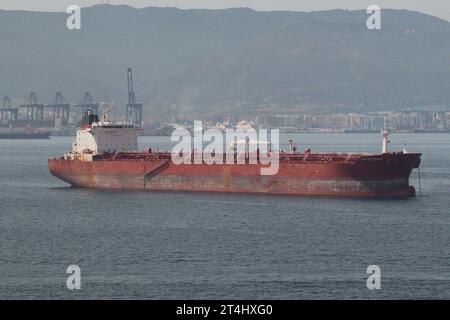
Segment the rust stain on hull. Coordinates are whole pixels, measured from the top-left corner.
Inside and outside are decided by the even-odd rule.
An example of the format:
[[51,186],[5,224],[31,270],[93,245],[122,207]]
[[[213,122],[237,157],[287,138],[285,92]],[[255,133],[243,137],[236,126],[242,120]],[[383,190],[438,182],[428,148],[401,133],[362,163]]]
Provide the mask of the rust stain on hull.
[[284,156],[280,162],[280,168],[277,174],[272,176],[260,176],[261,164],[235,164],[193,165],[185,164],[175,166],[168,157],[151,157],[111,159],[102,158],[91,161],[56,159],[49,159],[49,169],[53,175],[76,187],[155,190],[168,191],[225,192],[322,196],[377,197],[415,197],[415,188],[409,185],[409,177],[413,168],[417,168],[420,163],[420,154],[385,154],[377,156],[360,156],[342,160],[336,159],[336,156],[300,160]]

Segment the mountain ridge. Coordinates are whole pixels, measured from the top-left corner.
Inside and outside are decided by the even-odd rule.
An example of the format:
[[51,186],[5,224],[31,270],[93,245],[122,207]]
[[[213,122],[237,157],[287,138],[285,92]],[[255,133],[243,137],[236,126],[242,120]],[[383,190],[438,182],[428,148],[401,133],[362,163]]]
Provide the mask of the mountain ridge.
[[171,105],[188,113],[192,110],[236,109],[240,111],[272,108],[281,111],[300,111],[306,109],[328,109],[333,112],[360,107],[366,95],[373,110],[393,107],[403,102],[412,106],[450,101],[450,23],[444,19],[406,10],[382,10],[382,30],[370,31],[364,26],[368,16],[365,11],[332,10],[328,11],[300,12],[279,11],[261,12],[243,8],[222,10],[163,8],[150,7],[139,9],[128,6],[113,6],[97,5],[82,9],[81,31],[71,31],[64,28],[68,14],[0,10],[0,38],[5,45],[0,48],[0,95],[9,95],[18,100],[24,100],[30,91],[36,91],[42,100],[50,102],[57,91],[62,91],[68,101],[78,102],[85,91],[91,91],[98,100],[105,93],[119,104],[127,102],[125,68],[133,67],[136,96],[148,108]]

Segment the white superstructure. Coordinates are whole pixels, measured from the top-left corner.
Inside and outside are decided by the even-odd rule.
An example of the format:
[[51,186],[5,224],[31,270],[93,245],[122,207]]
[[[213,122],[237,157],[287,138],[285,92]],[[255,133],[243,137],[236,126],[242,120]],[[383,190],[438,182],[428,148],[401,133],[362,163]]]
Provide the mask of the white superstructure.
[[94,122],[89,126],[81,127],[77,132],[75,140],[72,145],[72,154],[83,154],[100,155],[106,153],[114,153],[118,151],[136,151],[138,148],[138,137],[141,129],[130,123],[124,122]]

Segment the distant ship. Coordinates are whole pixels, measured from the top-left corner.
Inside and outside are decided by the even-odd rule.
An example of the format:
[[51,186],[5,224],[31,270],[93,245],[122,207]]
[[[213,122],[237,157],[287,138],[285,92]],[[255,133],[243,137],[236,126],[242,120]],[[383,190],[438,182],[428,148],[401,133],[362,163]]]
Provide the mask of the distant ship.
[[0,133],[0,139],[49,139],[50,137],[50,132],[32,132],[34,133],[20,132],[21,133],[15,132],[17,133]]
[[170,152],[156,152],[149,149],[145,151],[137,151],[137,139],[140,129],[130,123],[115,123],[99,120],[97,115],[90,113],[85,115],[72,147],[72,151],[59,158],[48,159],[50,173],[75,187],[123,189],[140,189],[162,191],[224,192],[308,196],[369,197],[414,197],[416,193],[414,187],[409,184],[409,178],[413,169],[419,167],[422,154],[403,152],[387,152],[388,138],[387,131],[383,132],[383,141],[382,152],[377,154],[361,153],[313,153],[308,149],[303,152],[279,152],[279,171],[273,175],[260,175],[261,169],[264,165],[260,163],[226,164],[175,164],[172,160]]

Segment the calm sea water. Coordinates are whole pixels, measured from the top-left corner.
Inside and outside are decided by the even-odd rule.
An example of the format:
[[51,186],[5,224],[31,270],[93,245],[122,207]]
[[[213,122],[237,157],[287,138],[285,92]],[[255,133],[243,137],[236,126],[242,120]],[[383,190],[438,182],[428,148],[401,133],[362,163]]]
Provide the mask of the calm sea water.
[[[423,152],[421,179],[423,196],[406,200],[371,200],[211,194],[169,193],[92,190],[71,188],[50,175],[47,168],[47,158],[60,155],[70,148],[72,138],[53,138],[47,141],[14,141],[0,140],[0,298],[121,298],[164,299],[168,298],[243,299],[402,298],[450,298],[450,134],[393,134],[391,148],[401,149],[405,142],[410,151]],[[305,147],[321,151],[379,151],[381,142],[378,134],[297,134],[293,136],[301,151]],[[81,290],[66,289],[66,267],[75,263],[81,267]],[[381,290],[368,290],[366,286],[366,268],[373,264],[381,267]],[[146,137],[140,140],[140,145],[166,148],[170,146],[169,138]],[[418,187],[417,171],[412,173],[412,183]]]

